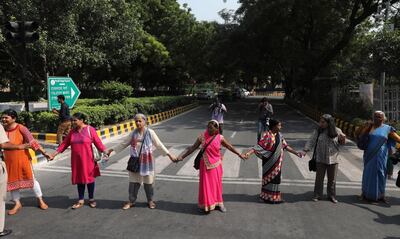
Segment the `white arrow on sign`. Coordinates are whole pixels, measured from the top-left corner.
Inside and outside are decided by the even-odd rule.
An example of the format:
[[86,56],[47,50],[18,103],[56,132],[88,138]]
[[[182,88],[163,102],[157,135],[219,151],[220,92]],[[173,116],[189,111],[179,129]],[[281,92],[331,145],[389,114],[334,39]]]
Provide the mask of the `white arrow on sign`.
[[73,98],[75,94],[75,92],[71,87],[71,98]]

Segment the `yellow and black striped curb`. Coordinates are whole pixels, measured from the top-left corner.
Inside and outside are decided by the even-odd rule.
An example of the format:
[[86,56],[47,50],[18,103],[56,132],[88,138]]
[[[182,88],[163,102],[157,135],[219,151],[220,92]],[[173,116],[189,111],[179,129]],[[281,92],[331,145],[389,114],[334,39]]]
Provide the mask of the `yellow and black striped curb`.
[[[301,102],[301,103],[295,101],[290,99],[284,99],[287,104],[292,106],[298,109],[303,113],[314,120],[318,122],[320,118],[324,113],[321,112],[312,107]],[[350,138],[351,139],[355,139],[356,137],[356,132],[358,132],[359,128],[359,126],[354,125],[339,118],[334,115],[333,116],[335,117],[335,121],[336,127],[340,128],[345,135],[346,133],[346,137]]]
[[[134,120],[121,124],[117,124],[113,126],[96,131],[98,135],[101,139],[105,139],[110,138],[114,136],[120,135],[127,132],[130,132],[137,127],[136,126]],[[159,122],[170,118],[187,111],[194,108],[198,106],[198,103],[194,103],[187,105],[163,112],[157,114],[151,115],[147,117],[148,121],[147,124],[150,125],[155,124]],[[33,137],[36,139],[45,141],[47,143],[51,143],[56,144],[56,134],[52,133],[32,133]],[[44,157],[40,154],[36,155],[34,151],[30,149],[30,153],[32,160],[33,164],[40,160],[37,159]]]

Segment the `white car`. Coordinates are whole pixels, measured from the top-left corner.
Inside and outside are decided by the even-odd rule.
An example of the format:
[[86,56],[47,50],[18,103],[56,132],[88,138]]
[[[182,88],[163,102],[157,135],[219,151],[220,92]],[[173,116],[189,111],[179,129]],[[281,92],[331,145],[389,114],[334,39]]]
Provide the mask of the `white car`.
[[250,94],[250,92],[244,88],[238,88],[235,90],[235,94],[237,98],[245,98],[249,96]]

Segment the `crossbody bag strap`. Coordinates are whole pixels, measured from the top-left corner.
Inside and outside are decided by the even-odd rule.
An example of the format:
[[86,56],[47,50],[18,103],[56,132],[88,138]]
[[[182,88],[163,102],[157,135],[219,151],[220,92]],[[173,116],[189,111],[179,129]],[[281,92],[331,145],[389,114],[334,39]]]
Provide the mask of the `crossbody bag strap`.
[[146,136],[147,136],[148,130],[146,130],[146,132],[144,134],[141,146],[139,152],[138,156],[139,158],[143,147]]
[[203,149],[205,152],[206,149],[209,145],[215,138],[217,135],[214,135],[212,139],[207,143]]
[[320,132],[318,130],[318,133],[314,147],[313,154],[313,158],[314,156],[315,155],[318,142],[319,136],[320,136]]
[[91,140],[92,144],[93,142],[93,138],[91,134],[90,128],[89,124],[87,127],[89,136]]

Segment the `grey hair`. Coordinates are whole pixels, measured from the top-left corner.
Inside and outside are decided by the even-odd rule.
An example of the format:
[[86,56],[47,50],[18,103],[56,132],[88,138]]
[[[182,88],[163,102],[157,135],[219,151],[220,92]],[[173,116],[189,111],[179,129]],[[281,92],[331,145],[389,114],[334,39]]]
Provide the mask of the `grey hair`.
[[385,113],[382,111],[378,110],[374,112],[374,114],[378,114],[383,115],[385,122],[387,119]]
[[146,122],[147,122],[147,118],[144,114],[140,113],[139,113],[135,115],[134,118],[135,120],[140,118],[144,120]]

